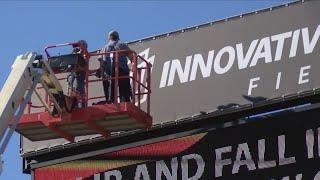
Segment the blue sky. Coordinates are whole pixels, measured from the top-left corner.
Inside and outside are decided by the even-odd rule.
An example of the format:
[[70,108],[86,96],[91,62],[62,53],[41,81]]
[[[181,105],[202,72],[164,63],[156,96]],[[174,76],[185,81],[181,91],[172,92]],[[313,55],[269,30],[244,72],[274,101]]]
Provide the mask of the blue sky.
[[[48,44],[76,41],[83,38],[88,41],[90,51],[102,47],[105,42],[106,33],[111,29],[115,29],[119,31],[122,40],[127,41],[133,40],[198,24],[250,11],[284,3],[284,0],[272,1],[255,0],[241,1],[233,1],[227,0],[225,1],[151,1],[139,1],[135,2],[125,1],[77,1],[67,2],[57,1],[39,2],[41,1],[28,2],[8,1],[0,2],[0,59],[1,63],[0,78],[0,87],[2,87],[9,72],[14,59],[18,55],[27,51],[35,51],[43,54],[43,47]],[[3,174],[0,177],[0,179],[7,180],[8,178],[21,180],[30,179],[30,176],[22,174],[22,162],[19,156],[19,135],[15,133],[4,156],[5,165]]]

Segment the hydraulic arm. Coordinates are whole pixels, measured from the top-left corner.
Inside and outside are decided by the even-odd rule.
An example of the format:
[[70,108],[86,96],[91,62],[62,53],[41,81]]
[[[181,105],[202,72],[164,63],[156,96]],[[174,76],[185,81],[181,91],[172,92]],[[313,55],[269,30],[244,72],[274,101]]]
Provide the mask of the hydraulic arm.
[[[47,62],[42,59],[42,56],[35,53],[26,53],[26,54],[18,56],[15,60],[12,66],[11,71],[0,93],[0,153],[1,159],[10,139],[12,136],[20,119],[24,112],[24,110],[31,98],[33,92],[36,92],[36,87],[38,83],[41,83],[47,93],[52,97],[57,97],[63,91],[60,84]],[[58,112],[63,111],[57,102],[53,102]],[[2,159],[1,161],[1,171],[2,169]],[[53,100],[56,98],[52,98]]]

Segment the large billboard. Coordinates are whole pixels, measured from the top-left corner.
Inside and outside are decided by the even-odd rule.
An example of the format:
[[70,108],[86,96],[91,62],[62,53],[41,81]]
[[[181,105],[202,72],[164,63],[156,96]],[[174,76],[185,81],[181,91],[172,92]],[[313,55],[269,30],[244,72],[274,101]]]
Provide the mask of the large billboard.
[[212,23],[149,39],[130,43],[131,48],[144,55],[153,63],[152,78],[152,114],[154,118],[154,124],[165,122],[192,116],[202,111],[207,112],[214,111],[220,106],[225,106],[229,104],[248,104],[253,100],[249,97],[262,97],[267,99],[309,90],[320,86],[319,70],[320,64],[319,58],[320,52],[320,23],[319,19],[320,13],[320,1],[307,1],[293,4],[283,8],[270,9],[250,15],[245,15]]
[[[277,7],[271,8],[185,29],[128,43],[130,47],[153,64],[152,73],[151,113],[153,117],[153,124],[159,124],[196,115],[202,112],[211,112],[223,107],[246,104],[262,100],[298,93],[320,87],[320,75],[318,69],[320,65],[319,57],[320,53],[320,20],[320,1],[300,1]],[[23,151],[30,151],[66,143],[64,139],[33,142],[23,138]],[[102,85],[98,83],[89,90],[98,95],[103,95]]]
[[219,180],[234,179],[244,179],[263,180],[276,179],[285,180],[290,179],[301,180],[305,179],[312,180],[316,180],[320,179],[320,132],[319,109],[300,112],[294,112],[290,114],[285,114],[230,127],[200,132],[188,136],[120,150],[92,157],[39,168],[34,170],[34,176],[35,180],[42,179],[76,179],[99,180],[138,180],[142,179],[147,180],[202,180],[215,179]]

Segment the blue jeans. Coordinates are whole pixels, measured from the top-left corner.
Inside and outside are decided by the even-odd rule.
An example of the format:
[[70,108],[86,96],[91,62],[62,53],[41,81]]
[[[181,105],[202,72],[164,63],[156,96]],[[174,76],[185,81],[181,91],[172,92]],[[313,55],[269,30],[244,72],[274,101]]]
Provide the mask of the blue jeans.
[[83,95],[85,92],[85,73],[83,72],[72,72],[67,75],[67,80],[69,88],[73,88],[74,86],[74,82],[76,79],[76,86],[75,88],[77,92],[81,95]]
[[[79,72],[71,72],[67,75],[68,91],[69,96],[70,95],[71,91],[74,87],[74,81],[76,81],[75,89],[77,93],[81,96],[83,96],[85,93],[85,72],[81,72],[83,71]],[[75,106],[76,107],[80,108],[85,107],[85,103],[78,99],[78,101],[75,101],[72,106],[72,110]]]

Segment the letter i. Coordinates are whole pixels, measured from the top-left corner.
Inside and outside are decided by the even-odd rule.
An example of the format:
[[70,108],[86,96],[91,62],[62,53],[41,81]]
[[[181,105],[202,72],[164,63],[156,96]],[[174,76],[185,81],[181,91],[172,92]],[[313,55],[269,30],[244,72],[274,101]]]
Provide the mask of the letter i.
[[278,90],[280,86],[281,74],[281,72],[278,72],[276,84],[276,90]]
[[163,66],[163,70],[162,74],[159,88],[162,88],[166,86],[168,75],[170,65],[171,61],[166,61],[168,62],[165,62]]

